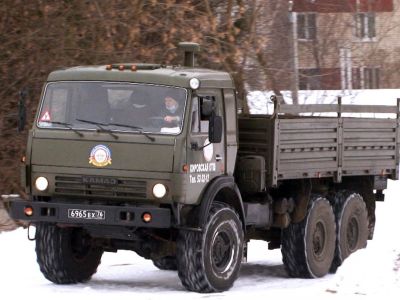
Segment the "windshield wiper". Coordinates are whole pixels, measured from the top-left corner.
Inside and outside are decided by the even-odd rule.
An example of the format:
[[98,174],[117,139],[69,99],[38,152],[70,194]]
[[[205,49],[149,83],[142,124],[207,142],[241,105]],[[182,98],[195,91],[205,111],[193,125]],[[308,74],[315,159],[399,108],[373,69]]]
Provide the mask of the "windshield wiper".
[[121,127],[125,127],[133,129],[135,129],[141,134],[142,134],[147,137],[150,141],[154,142],[155,140],[156,139],[148,134],[149,133],[144,132],[142,127],[131,125],[116,123],[109,123],[109,125],[112,125]]
[[113,138],[118,139],[118,136],[113,133],[112,132],[112,131],[103,127],[103,126],[107,126],[110,124],[106,124],[98,122],[88,120],[80,119],[76,119],[76,121],[80,121],[81,122],[95,125],[99,128],[98,131],[99,132],[104,132],[110,134]]
[[39,122],[44,122],[52,124],[61,125],[62,125],[73,131],[81,137],[85,136],[80,132],[72,127],[72,125],[68,123],[56,121],[44,120],[43,120]]

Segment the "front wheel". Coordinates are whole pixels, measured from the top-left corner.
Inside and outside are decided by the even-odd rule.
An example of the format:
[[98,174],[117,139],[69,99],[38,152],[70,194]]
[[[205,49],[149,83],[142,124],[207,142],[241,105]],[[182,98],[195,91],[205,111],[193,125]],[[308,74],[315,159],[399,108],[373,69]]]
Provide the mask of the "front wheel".
[[290,226],[282,231],[282,247],[281,249],[285,268],[290,277],[311,278],[322,277],[328,273],[333,260],[335,251],[336,231],[335,219],[332,208],[328,200],[323,197],[315,196],[310,200],[306,217],[301,222],[289,225]]
[[177,242],[177,252],[178,274],[184,287],[191,291],[206,293],[215,292],[219,292],[227,290],[232,286],[238,275],[243,254],[243,231],[242,224],[235,210],[226,204],[218,202],[214,202],[211,206],[207,221],[202,232],[188,231],[182,230],[179,234]]
[[80,228],[62,228],[58,227],[54,224],[38,223],[36,233],[36,247],[37,261],[45,278],[57,284],[70,284],[88,281],[96,271],[101,259],[103,251],[102,249],[94,246],[92,238],[88,235],[84,229]]

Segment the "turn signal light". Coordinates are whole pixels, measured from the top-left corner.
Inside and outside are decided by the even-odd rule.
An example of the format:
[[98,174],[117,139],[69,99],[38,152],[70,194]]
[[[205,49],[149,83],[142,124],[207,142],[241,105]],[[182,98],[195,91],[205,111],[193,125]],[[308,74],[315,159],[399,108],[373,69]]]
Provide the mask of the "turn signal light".
[[21,158],[21,162],[24,163],[26,162],[26,156],[22,156]]
[[108,65],[106,65],[106,70],[112,70],[112,65],[110,64]]
[[33,208],[30,206],[26,206],[24,209],[24,214],[29,217],[33,215]]
[[146,212],[147,213],[143,213],[142,218],[142,220],[146,223],[147,223],[151,222],[152,218],[152,215],[151,214]]

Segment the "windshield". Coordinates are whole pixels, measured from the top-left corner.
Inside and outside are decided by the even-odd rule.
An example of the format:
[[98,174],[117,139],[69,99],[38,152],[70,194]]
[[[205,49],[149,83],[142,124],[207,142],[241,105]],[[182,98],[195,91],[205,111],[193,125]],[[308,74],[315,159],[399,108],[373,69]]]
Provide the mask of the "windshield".
[[171,134],[179,134],[182,130],[184,111],[187,95],[186,90],[181,88],[141,84],[101,82],[59,82],[47,84],[37,123],[38,127],[45,128],[95,129],[104,128],[113,131],[126,131]]

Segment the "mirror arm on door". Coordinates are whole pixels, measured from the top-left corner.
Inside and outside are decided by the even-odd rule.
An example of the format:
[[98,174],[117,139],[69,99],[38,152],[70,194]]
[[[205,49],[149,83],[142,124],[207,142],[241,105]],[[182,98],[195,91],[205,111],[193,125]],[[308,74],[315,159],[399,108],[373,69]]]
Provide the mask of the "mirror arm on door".
[[212,144],[213,143],[209,143],[201,147],[199,147],[197,142],[192,142],[191,145],[191,150],[197,151],[201,151],[202,150],[208,146]]

